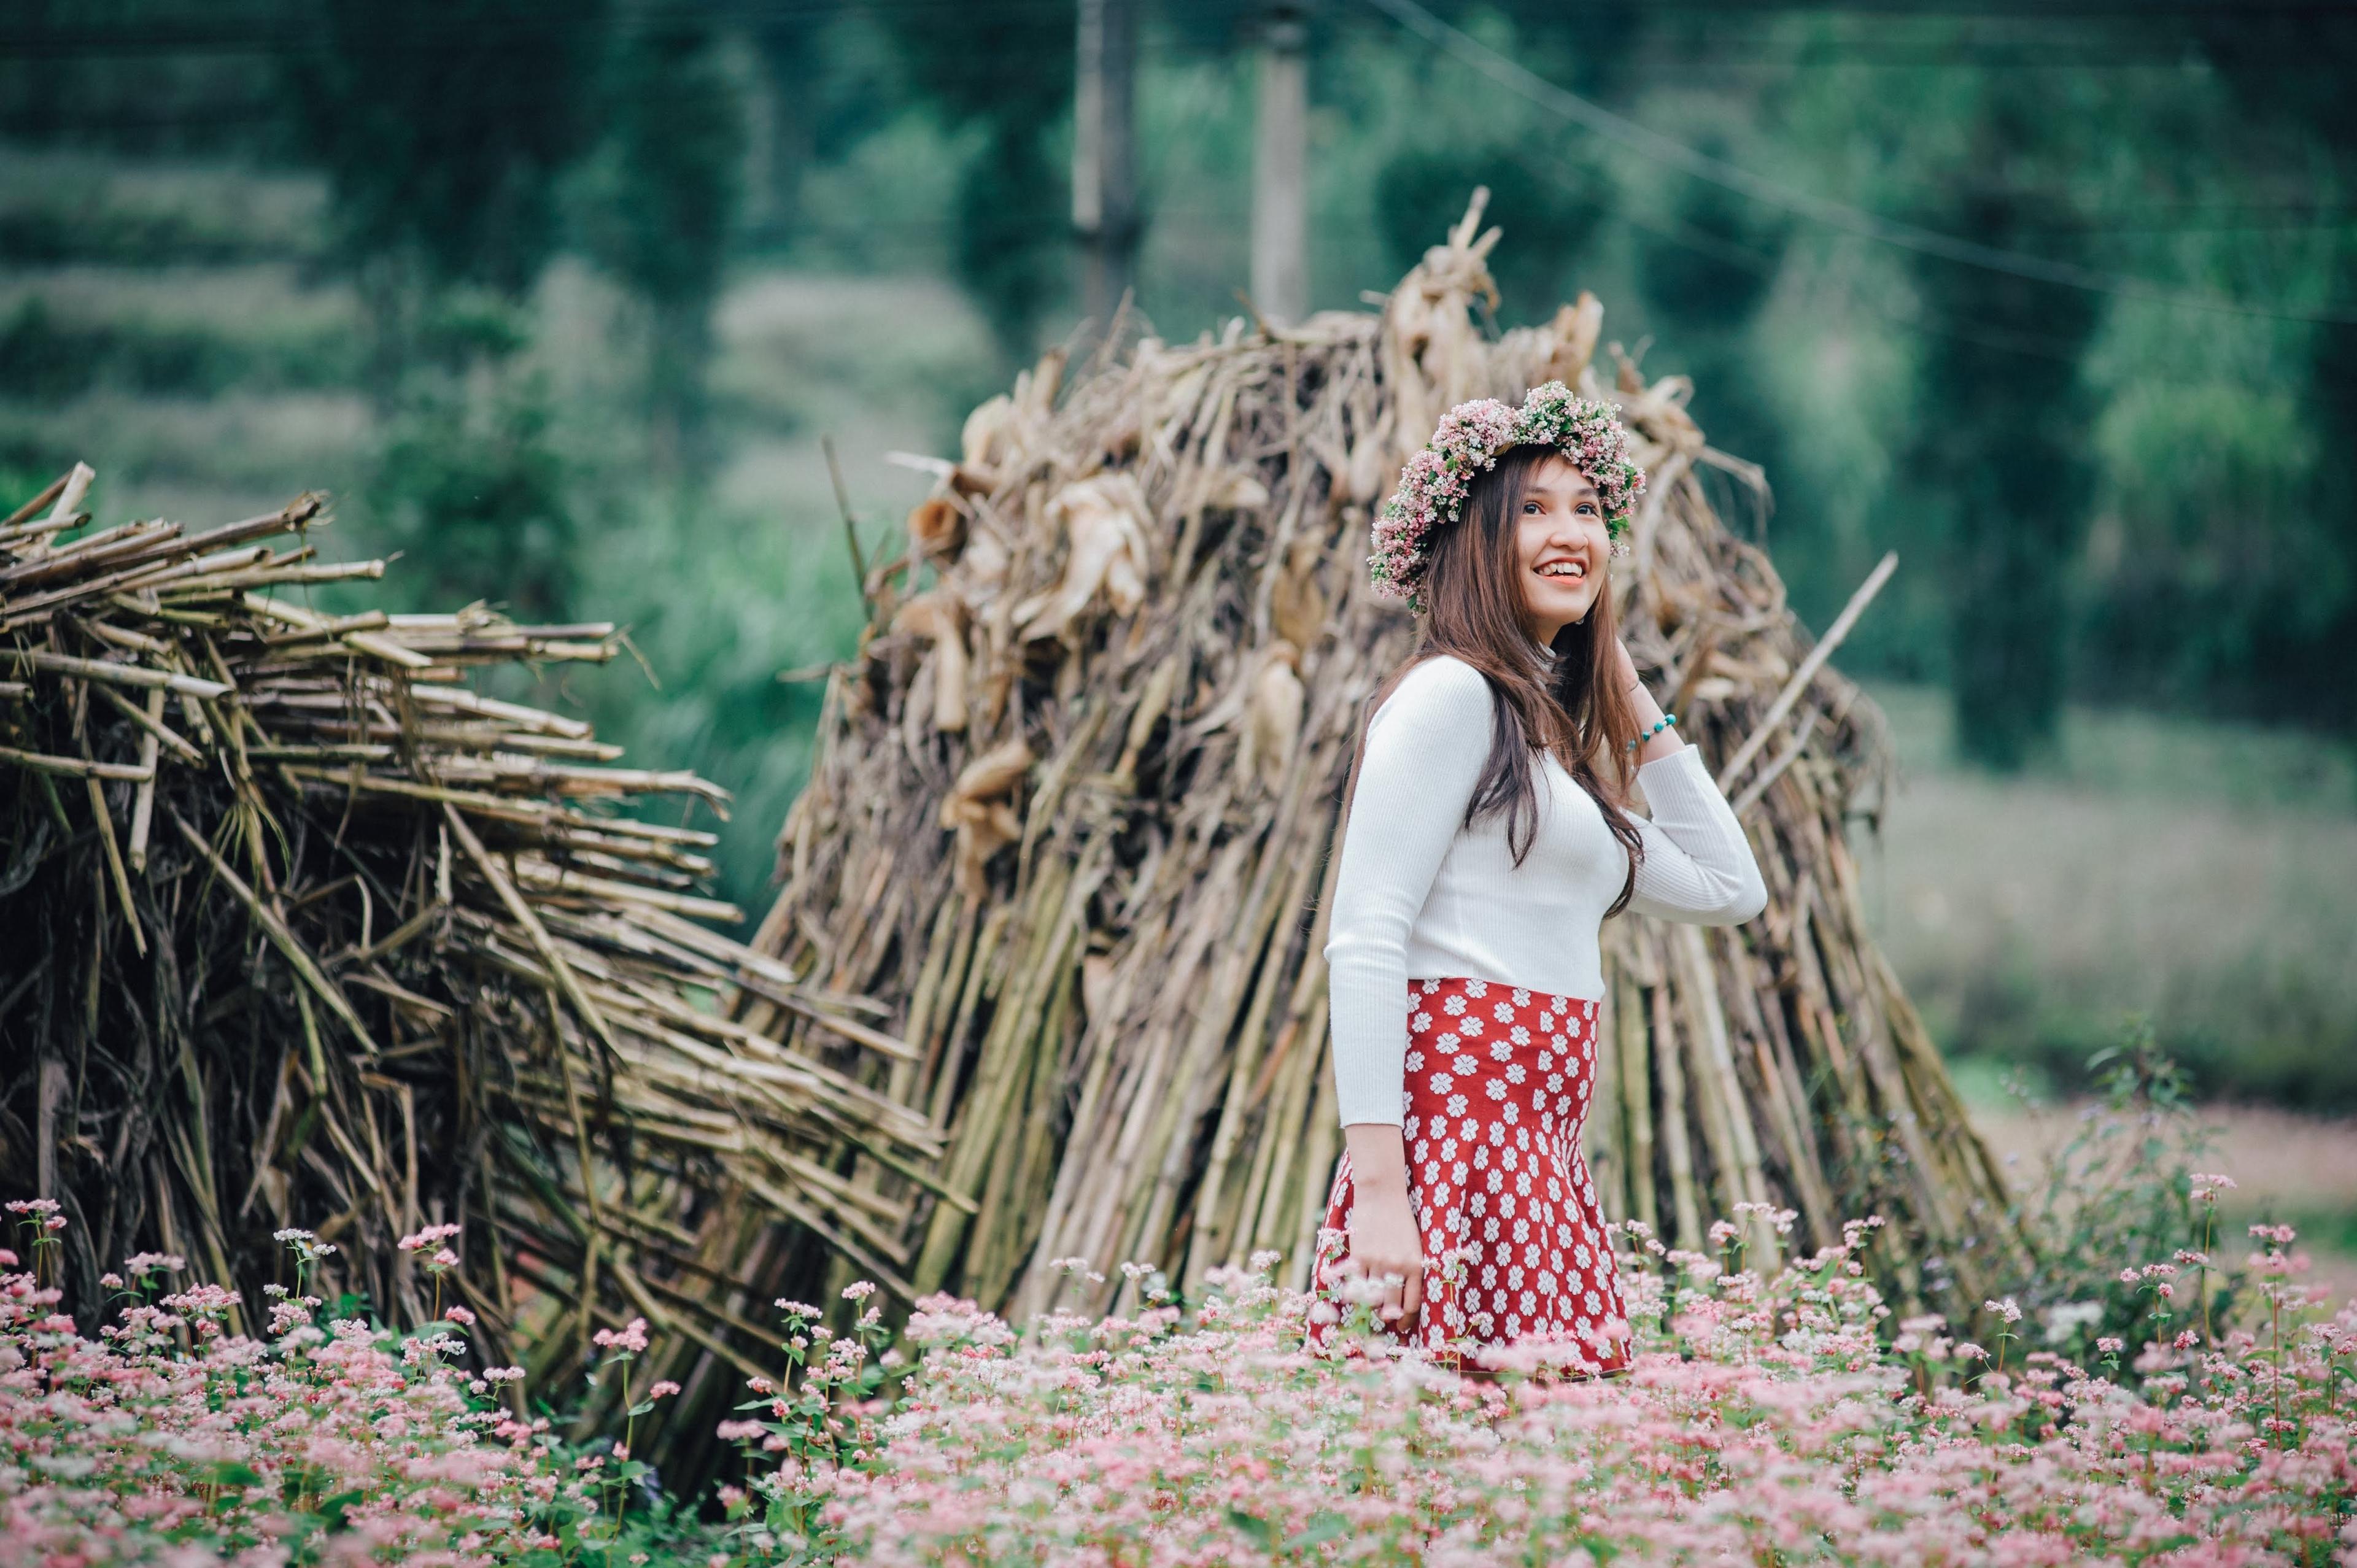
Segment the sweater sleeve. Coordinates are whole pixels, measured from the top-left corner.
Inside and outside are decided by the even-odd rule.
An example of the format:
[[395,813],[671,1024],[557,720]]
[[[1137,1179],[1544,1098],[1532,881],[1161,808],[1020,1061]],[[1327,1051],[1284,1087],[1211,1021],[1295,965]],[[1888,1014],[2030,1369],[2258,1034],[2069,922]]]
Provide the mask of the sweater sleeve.
[[1407,1028],[1405,945],[1411,930],[1466,812],[1491,742],[1492,702],[1485,677],[1459,660],[1440,656],[1411,669],[1371,720],[1340,854],[1325,957],[1329,968],[1329,1012],[1338,1106],[1341,1122],[1403,1123]]
[[1736,816],[1702,762],[1699,751],[1690,745],[1642,766],[1637,774],[1652,811],[1652,820],[1638,822],[1644,851],[1630,908],[1633,912],[1703,924],[1736,924],[1756,917],[1766,906],[1766,892],[1750,845]]

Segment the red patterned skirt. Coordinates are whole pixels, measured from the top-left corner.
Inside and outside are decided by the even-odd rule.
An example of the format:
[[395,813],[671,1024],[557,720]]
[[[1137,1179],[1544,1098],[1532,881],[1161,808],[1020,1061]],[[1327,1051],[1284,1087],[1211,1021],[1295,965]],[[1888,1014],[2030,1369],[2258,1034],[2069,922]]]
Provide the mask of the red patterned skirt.
[[[1597,1064],[1597,1004],[1477,979],[1410,980],[1404,1122],[1409,1202],[1422,1240],[1424,1304],[1411,1341],[1450,1367],[1483,1345],[1544,1343],[1566,1347],[1566,1369],[1613,1373],[1629,1364],[1622,1294],[1582,1142]],[[1338,1164],[1311,1282],[1310,1347],[1329,1354],[1340,1302],[1335,1289],[1354,1199],[1348,1152]]]

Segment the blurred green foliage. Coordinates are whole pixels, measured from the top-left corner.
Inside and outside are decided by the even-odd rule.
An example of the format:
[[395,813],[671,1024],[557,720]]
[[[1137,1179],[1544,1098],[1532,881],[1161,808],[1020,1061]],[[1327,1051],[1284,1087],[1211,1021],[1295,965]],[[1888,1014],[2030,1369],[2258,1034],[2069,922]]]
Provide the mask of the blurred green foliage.
[[368,494],[371,512],[388,544],[405,553],[393,592],[416,608],[444,608],[487,597],[521,620],[563,621],[574,602],[580,553],[567,473],[547,434],[552,413],[539,377],[510,374],[493,396],[433,396],[414,401],[393,424]]
[[[647,761],[701,768],[741,792],[723,853],[726,892],[762,903],[771,834],[802,769],[819,687],[774,677],[847,651],[862,618],[814,443],[951,449],[964,410],[1076,323],[1069,192],[1073,16],[1071,0],[833,0],[769,6],[689,0],[19,0],[0,22],[0,462],[30,476],[88,456],[117,493],[197,518],[323,484],[341,492],[340,549],[405,550],[387,592],[416,604],[490,599],[522,615],[627,620],[661,686],[621,668],[561,688]],[[1675,140],[1800,191],[2112,279],[2077,289],[1925,257],[1689,177],[1605,140],[1405,33],[1362,0],[1310,6],[1312,303],[1348,307],[1391,284],[1487,185],[1504,327],[1541,318],[1585,286],[1646,375],[1690,374],[1695,414],[1717,446],[1765,466],[1772,497],[1709,470],[1729,518],[1770,544],[1802,613],[1822,625],[1886,548],[1905,565],[1842,653],[1847,667],[1943,687],[1955,756],[2037,780],[2072,744],[2056,717],[2085,700],[2294,725],[2325,747],[2357,738],[2357,14],[2265,1],[2155,9],[1972,4],[1637,5],[1625,0],[1432,0],[1431,8],[1503,57]],[[1141,1],[1139,306],[1166,338],[1218,328],[1246,275],[1256,0]],[[2285,1094],[2344,1092],[2317,1064],[2352,1042],[2335,990],[2255,982],[2248,1026],[2160,1016],[2163,1038],[2206,1084],[2222,1073]],[[1953,1026],[2058,1061],[2083,1052],[2090,1030],[2001,963]],[[854,503],[902,500],[869,470]]]

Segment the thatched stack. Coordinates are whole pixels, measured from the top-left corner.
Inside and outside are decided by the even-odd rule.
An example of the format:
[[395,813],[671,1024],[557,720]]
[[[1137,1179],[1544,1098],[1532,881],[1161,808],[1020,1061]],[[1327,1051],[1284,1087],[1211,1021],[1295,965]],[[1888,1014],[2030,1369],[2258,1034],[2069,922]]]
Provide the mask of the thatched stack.
[[686,1353],[770,1372],[774,1315],[737,1283],[784,1218],[880,1273],[894,1270],[909,1204],[850,1190],[823,1160],[853,1146],[921,1186],[940,1150],[928,1122],[811,1052],[756,1035],[726,1015],[741,994],[787,1011],[838,1053],[907,1054],[856,1004],[813,994],[784,967],[696,923],[738,913],[698,895],[713,835],[617,809],[650,795],[723,805],[724,792],[691,774],[621,769],[583,722],[493,696],[468,679],[490,666],[612,660],[621,644],[610,625],[521,626],[478,607],[446,616],[327,615],[304,603],[312,585],[382,576],[383,562],[320,565],[304,535],[325,521],[317,498],[205,534],[151,521],[81,533],[90,469],[77,467],[0,526],[0,1185],[63,1199],[71,1305],[95,1307],[99,1273],[135,1250],[185,1254],[195,1277],[236,1283],[258,1309],[262,1284],[291,1278],[269,1232],[304,1225],[339,1246],[320,1281],[414,1321],[429,1292],[395,1240],[431,1222],[462,1222],[460,1290],[487,1328],[490,1349],[571,1402],[590,1333],[643,1314]]
[[[974,1205],[919,1202],[909,1233],[916,1290],[951,1286],[993,1306],[1103,1305],[1120,1274],[1088,1301],[1052,1260],[1152,1261],[1181,1281],[1268,1247],[1302,1280],[1340,1144],[1327,1048],[1323,946],[1340,796],[1366,698],[1410,650],[1412,621],[1366,585],[1370,511],[1450,403],[1558,379],[1621,402],[1652,484],[1615,582],[1631,650],[1738,804],[1772,893],[1765,917],[1731,932],[1619,918],[1607,930],[1610,1079],[1587,1130],[1607,1206],[1699,1250],[1710,1221],[1747,1201],[1798,1209],[1797,1246],[1835,1240],[1845,1216],[1889,1217],[1883,1267],[1902,1300],[1975,1304],[1997,1253],[2019,1246],[1999,1179],[1914,1011],[1866,932],[1845,826],[1861,787],[1888,770],[1878,714],[1795,624],[1770,564],[1715,517],[1696,467],[1757,473],[1711,450],[1685,410],[1689,384],[1593,364],[1602,312],[1588,295],[1543,327],[1484,336],[1472,307],[1491,293],[1479,204],[1374,314],[1326,312],[1288,331],[1233,322],[1221,340],[1110,351],[1068,385],[1054,354],[967,420],[962,454],[910,520],[910,553],[869,575],[875,614],[859,655],[831,677],[813,779],[780,834],[781,894],[754,944],[827,990],[874,996],[913,1053],[885,1069],[884,1091],[924,1114],[947,1146],[942,1177]],[[745,1021],[795,1047],[813,1038],[810,1023],[756,1002]],[[915,1197],[900,1174],[862,1160],[854,1179],[887,1202]],[[1776,1251],[1760,1225],[1751,1258]]]

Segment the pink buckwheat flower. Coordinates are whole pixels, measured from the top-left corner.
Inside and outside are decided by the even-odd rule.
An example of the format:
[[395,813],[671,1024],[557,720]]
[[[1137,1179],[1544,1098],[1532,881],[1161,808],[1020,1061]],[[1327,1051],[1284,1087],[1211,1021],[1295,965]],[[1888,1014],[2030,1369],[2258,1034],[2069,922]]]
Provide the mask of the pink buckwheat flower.
[[649,1347],[648,1326],[644,1317],[635,1317],[621,1330],[599,1329],[593,1334],[593,1340],[598,1347],[630,1354],[642,1353]]

